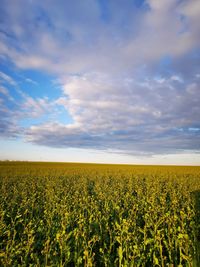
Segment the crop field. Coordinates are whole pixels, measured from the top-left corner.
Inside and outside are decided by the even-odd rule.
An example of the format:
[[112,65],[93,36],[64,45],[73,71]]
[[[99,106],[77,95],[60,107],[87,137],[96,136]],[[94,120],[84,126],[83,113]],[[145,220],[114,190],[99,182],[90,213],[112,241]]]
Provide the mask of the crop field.
[[144,166],[55,163],[0,162],[0,266],[102,266],[123,266],[142,267],[161,266],[175,267],[187,266],[200,267],[200,167]]

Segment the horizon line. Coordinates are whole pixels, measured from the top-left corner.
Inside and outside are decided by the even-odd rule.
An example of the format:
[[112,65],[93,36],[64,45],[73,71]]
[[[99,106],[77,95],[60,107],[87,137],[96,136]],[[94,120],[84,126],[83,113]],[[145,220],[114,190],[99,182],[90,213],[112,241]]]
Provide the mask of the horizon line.
[[78,162],[72,161],[52,161],[40,160],[42,161],[36,160],[11,160],[7,159],[3,160],[1,158],[0,162],[8,162],[31,163],[53,163],[70,164],[81,164],[100,165],[117,165],[134,166],[150,166],[171,167],[169,166],[176,167],[200,167],[200,163],[199,165],[194,165],[170,164],[150,164],[130,163],[113,163],[95,162],[82,162],[76,161]]

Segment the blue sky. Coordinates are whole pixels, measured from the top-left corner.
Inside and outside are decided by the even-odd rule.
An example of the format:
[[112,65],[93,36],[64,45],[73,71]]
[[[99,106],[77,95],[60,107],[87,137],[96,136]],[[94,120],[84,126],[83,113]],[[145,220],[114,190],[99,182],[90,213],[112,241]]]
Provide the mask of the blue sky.
[[40,1],[22,0],[1,0],[0,15],[0,142],[1,149],[0,159],[87,162],[200,165],[200,14],[199,0],[116,0],[55,1],[51,0]]

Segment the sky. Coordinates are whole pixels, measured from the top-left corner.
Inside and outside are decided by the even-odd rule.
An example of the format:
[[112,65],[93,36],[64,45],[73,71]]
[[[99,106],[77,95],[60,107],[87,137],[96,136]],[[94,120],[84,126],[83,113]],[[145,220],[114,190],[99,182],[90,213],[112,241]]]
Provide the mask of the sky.
[[62,0],[0,0],[0,160],[25,160],[114,163],[200,165],[200,0],[194,0]]

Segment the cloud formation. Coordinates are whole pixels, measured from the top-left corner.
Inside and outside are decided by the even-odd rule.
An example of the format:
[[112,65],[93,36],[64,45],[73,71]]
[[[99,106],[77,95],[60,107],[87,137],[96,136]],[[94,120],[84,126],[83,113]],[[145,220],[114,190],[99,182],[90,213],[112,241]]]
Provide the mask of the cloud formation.
[[[126,80],[120,83],[111,82],[109,84],[107,79],[98,77],[96,74],[89,77],[74,77],[65,83],[63,90],[66,95],[58,100],[69,112],[74,120],[73,124],[67,125],[47,123],[43,126],[35,126],[28,130],[28,140],[38,143],[45,144],[52,146],[69,147],[89,147],[101,149],[107,149],[111,148],[134,154],[146,152],[151,154],[156,153],[171,153],[176,150],[180,152],[186,150],[199,150],[200,138],[199,118],[200,110],[199,105],[200,97],[198,85],[194,83],[187,86],[177,77],[173,76],[166,80],[162,79],[149,79],[145,82],[141,83]],[[190,129],[195,126],[196,132]]]
[[[197,0],[163,0],[133,1],[126,0],[122,2],[113,0],[108,2],[87,0],[74,2],[61,0],[57,1],[32,1],[18,0],[13,2],[7,1],[2,1],[1,11],[2,19],[0,23],[0,55],[3,61],[12,63],[18,71],[32,70],[45,72],[55,76],[60,90],[60,95],[55,99],[40,97],[34,98],[24,93],[20,85],[11,77],[4,72],[0,72],[0,79],[2,83],[0,95],[13,97],[6,88],[6,83],[16,88],[21,94],[20,99],[14,99],[17,103],[13,105],[11,114],[4,109],[3,114],[9,117],[9,121],[13,121],[17,113],[19,120],[23,118],[35,118],[51,113],[58,113],[58,109],[63,108],[63,116],[69,114],[71,119],[69,123],[64,123],[58,119],[48,119],[40,123],[36,123],[24,128],[21,135],[29,142],[52,147],[64,147],[89,148],[118,151],[130,154],[152,154],[179,153],[186,151],[200,152],[200,122],[199,118],[200,110],[199,106],[200,98],[200,33],[199,29],[200,21],[200,6]],[[9,133],[8,121],[4,121],[2,129]],[[25,80],[38,87],[39,81],[33,83],[31,77]],[[8,108],[8,101],[4,103]]]

